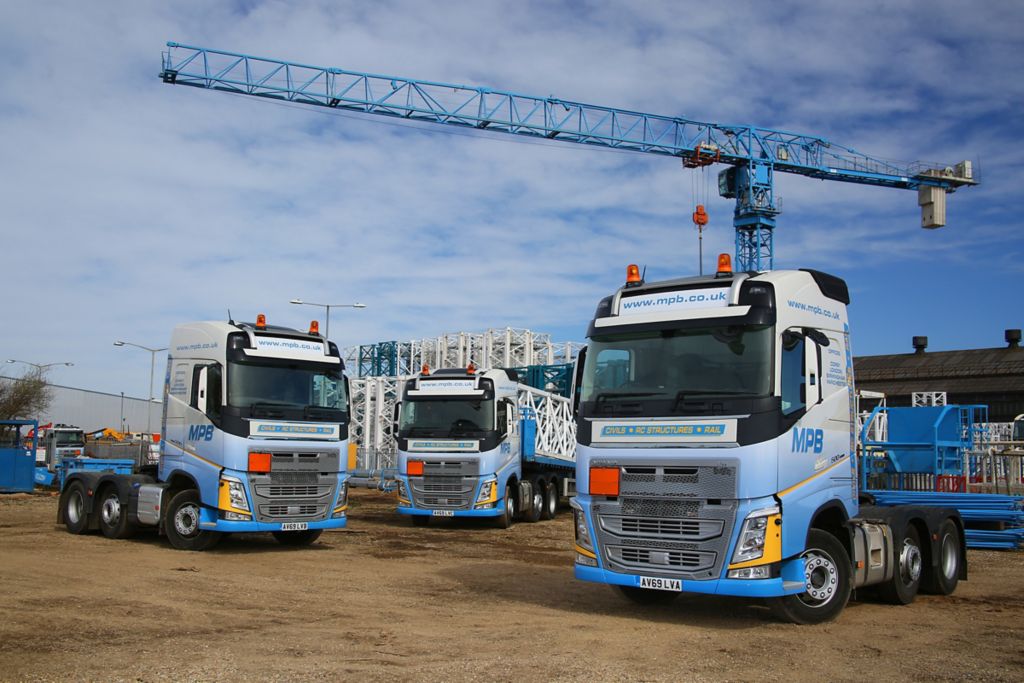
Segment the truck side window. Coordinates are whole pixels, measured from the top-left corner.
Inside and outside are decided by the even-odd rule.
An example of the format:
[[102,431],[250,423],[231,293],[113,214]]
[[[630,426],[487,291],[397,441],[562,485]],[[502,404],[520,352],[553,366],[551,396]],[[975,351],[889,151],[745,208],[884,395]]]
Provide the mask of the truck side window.
[[782,336],[781,373],[781,395],[782,411],[784,415],[789,415],[804,408],[806,392],[805,384],[805,340],[802,334],[792,331],[785,331]]
[[220,419],[222,390],[222,372],[220,364],[213,364],[208,366],[207,381],[207,416],[216,421]]

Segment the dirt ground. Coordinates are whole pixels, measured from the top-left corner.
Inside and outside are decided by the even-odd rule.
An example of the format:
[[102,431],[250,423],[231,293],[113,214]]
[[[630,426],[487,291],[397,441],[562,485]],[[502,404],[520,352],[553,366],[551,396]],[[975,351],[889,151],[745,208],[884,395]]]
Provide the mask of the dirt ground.
[[970,551],[970,579],[951,597],[920,596],[912,606],[896,607],[865,600],[853,601],[836,622],[815,628],[777,623],[766,607],[753,601],[685,595],[669,606],[640,608],[605,587],[573,579],[572,526],[568,508],[556,520],[499,530],[485,524],[443,520],[421,529],[393,513],[394,498],[374,492],[354,491],[348,530],[325,533],[313,547],[284,548],[262,535],[231,537],[206,553],[177,552],[152,532],[128,541],[110,541],[97,534],[71,536],[55,524],[56,498],[45,494],[0,496],[0,679],[5,680],[520,680],[949,680],[1024,681],[1024,553]]

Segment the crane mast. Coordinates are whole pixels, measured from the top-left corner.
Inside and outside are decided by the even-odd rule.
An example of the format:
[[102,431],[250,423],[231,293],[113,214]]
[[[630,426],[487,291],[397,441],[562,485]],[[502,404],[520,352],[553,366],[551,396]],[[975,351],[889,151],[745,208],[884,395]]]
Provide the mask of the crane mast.
[[976,184],[969,160],[950,166],[895,162],[873,157],[820,137],[758,127],[705,122],[487,88],[428,81],[308,65],[168,42],[160,76],[165,83],[191,86],[282,101],[488,131],[681,158],[684,167],[693,168],[719,163],[729,166],[719,174],[719,193],[734,200],[737,271],[760,271],[773,269],[773,233],[779,211],[774,189],[774,173],[790,173],[819,179],[918,191],[923,227],[934,228],[945,224],[945,194],[963,186]]

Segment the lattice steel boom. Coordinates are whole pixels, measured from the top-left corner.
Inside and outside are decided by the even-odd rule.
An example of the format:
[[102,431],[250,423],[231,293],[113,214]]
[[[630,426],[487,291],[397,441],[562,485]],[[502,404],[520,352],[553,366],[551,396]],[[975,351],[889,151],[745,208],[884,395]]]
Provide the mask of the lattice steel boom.
[[518,135],[677,157],[689,168],[718,163],[732,166],[719,176],[720,194],[737,200],[734,213],[737,265],[739,271],[772,269],[773,256],[772,238],[778,209],[774,194],[774,172],[792,173],[814,178],[919,191],[923,228],[944,225],[945,194],[961,186],[976,184],[969,161],[950,167],[889,161],[872,157],[820,137],[751,126],[712,123],[490,89],[358,72],[330,67],[320,67],[168,42],[160,75],[164,82],[305,104]]

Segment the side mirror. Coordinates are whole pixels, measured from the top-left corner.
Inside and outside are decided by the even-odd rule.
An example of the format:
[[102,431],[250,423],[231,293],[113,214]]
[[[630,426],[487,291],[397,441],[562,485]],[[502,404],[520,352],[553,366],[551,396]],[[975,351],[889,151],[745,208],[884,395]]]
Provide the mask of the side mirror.
[[573,373],[570,396],[573,414],[573,416],[578,415],[584,367],[588,347],[584,346],[579,352],[574,362]]
[[393,407],[392,422],[392,435],[397,437],[398,431],[398,427],[400,415],[401,402],[395,402]]

